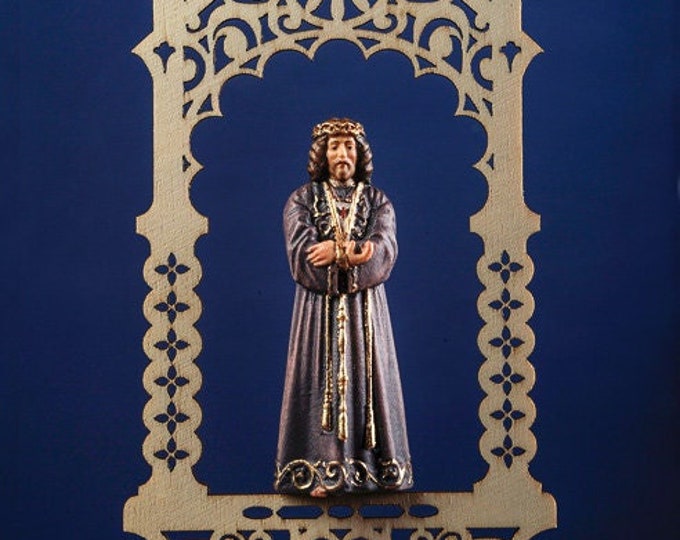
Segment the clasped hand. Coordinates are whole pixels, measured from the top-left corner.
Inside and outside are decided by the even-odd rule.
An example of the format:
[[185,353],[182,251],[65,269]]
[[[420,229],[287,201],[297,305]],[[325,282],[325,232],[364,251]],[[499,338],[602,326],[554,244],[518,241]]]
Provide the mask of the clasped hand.
[[[318,267],[326,266],[336,262],[336,245],[334,240],[326,240],[310,247],[307,251],[307,259],[313,266]],[[361,248],[360,252],[355,254],[356,245],[356,241],[349,241],[346,245],[346,251],[348,262],[350,266],[355,266],[363,264],[370,260],[374,251],[374,244],[370,241],[366,241]]]

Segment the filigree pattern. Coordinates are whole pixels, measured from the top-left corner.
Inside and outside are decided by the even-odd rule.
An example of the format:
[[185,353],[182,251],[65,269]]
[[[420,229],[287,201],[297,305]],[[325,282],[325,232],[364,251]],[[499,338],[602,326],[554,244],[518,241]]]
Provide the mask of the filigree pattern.
[[[521,29],[521,3],[480,0],[154,0],[154,30],[134,49],[150,69],[154,84],[154,181],[152,206],[137,221],[137,231],[149,240],[151,253],[144,267],[144,278],[151,289],[144,303],[144,315],[151,325],[144,337],[144,350],[150,361],[142,377],[149,399],[143,414],[148,433],[142,451],[152,470],[151,478],[125,506],[125,529],[151,540],[179,540],[184,532],[199,540],[270,540],[285,532],[288,539],[335,538],[458,540],[478,539],[525,540],[555,524],[555,503],[527,471],[537,443],[530,429],[537,413],[529,394],[536,378],[530,361],[535,339],[528,322],[535,304],[527,287],[533,275],[533,263],[527,253],[527,238],[540,229],[540,219],[524,203],[522,173],[522,77],[530,61],[541,50]],[[484,359],[479,369],[479,382],[485,394],[478,413],[484,428],[479,447],[490,471],[469,493],[408,493],[306,502],[273,495],[208,495],[207,487],[198,483],[191,470],[201,456],[201,444],[196,432],[202,420],[201,408],[194,397],[201,387],[201,373],[195,362],[203,346],[195,325],[201,314],[201,302],[195,291],[203,270],[194,252],[196,240],[207,231],[208,220],[192,207],[189,186],[201,166],[191,153],[191,130],[204,118],[221,115],[219,95],[224,84],[237,75],[263,76],[268,61],[281,51],[299,52],[311,60],[322,45],[337,39],[353,43],[367,57],[384,50],[398,51],[410,60],[415,76],[435,73],[448,79],[459,96],[455,114],[475,118],[487,132],[487,147],[476,166],[490,186],[484,207],[470,219],[470,229],[482,238],[485,250],[476,267],[483,289],[476,304],[483,323],[477,342]],[[355,481],[399,479],[401,472],[384,478],[355,465],[342,464],[325,472],[327,479],[345,473]],[[305,483],[317,471],[301,468],[297,480]],[[506,524],[497,528],[479,527],[483,523]]]
[[154,43],[153,36],[137,50],[148,49],[161,61],[164,73],[172,55],[180,49],[182,58],[183,114],[192,126],[205,117],[221,114],[219,106],[219,92],[223,84],[235,75],[248,74],[261,77],[270,58],[279,51],[295,51],[311,59],[322,45],[332,40],[342,39],[353,42],[368,57],[382,50],[399,51],[411,60],[415,76],[432,73],[447,77],[460,93],[457,113],[484,119],[494,114],[494,77],[487,64],[501,61],[509,72],[523,51],[528,51],[527,62],[538,49],[525,35],[519,35],[512,41],[504,41],[495,48],[491,43],[491,7],[485,2],[437,0],[300,0],[246,2],[237,0],[224,0],[200,3],[184,14],[187,29],[181,44],[164,40]]
[[[179,299],[178,290],[185,294],[182,280],[191,281],[191,266],[180,262],[172,250],[160,264],[149,265],[149,275],[155,278],[151,283],[159,286],[149,294],[145,304],[148,316],[155,325],[149,331],[145,340],[147,353],[154,362],[147,369],[144,380],[153,381],[146,386],[152,396],[148,409],[155,411],[147,423],[150,433],[145,444],[145,454],[154,458],[151,464],[163,464],[169,472],[174,472],[180,464],[195,453],[187,447],[195,437],[194,433],[181,431],[184,424],[193,425],[192,417],[199,419],[201,414],[191,411],[198,406],[191,398],[195,392],[195,385],[191,381],[200,381],[200,376],[194,374],[197,370],[193,363],[191,340],[179,336],[176,328],[185,328],[187,323],[194,322],[181,319],[191,313],[190,301],[184,302]],[[179,394],[182,389],[190,390],[188,396]],[[156,389],[164,390],[163,394],[156,394]]]
[[[479,304],[480,312],[488,323],[480,332],[479,344],[487,359],[480,371],[480,381],[487,394],[480,409],[480,417],[488,430],[482,438],[483,454],[492,468],[499,465],[508,470],[520,463],[526,466],[535,453],[535,440],[529,429],[535,417],[534,405],[527,394],[533,384],[534,376],[528,357],[533,349],[533,334],[526,323],[532,312],[533,304],[531,296],[526,289],[526,285],[531,278],[533,267],[526,254],[514,258],[509,250],[501,249],[499,255],[490,260],[481,259],[478,269],[487,289],[480,295]],[[494,424],[501,426],[501,432],[495,429]],[[517,438],[523,440],[521,444],[514,443]]]

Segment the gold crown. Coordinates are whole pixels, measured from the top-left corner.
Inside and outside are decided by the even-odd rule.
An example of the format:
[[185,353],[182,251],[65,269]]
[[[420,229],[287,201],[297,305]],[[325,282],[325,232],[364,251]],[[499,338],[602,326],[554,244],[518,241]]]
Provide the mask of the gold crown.
[[332,119],[319,124],[318,124],[313,128],[312,137],[314,139],[324,135],[330,136],[347,135],[351,135],[355,137],[360,136],[365,137],[365,132],[363,126],[358,122],[345,119]]

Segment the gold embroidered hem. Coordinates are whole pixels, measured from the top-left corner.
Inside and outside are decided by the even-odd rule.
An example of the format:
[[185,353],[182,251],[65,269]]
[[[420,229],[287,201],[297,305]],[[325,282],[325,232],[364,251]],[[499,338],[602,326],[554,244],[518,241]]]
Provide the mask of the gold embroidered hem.
[[274,487],[278,492],[287,493],[308,493],[319,487],[330,493],[339,492],[389,490],[404,490],[410,488],[413,483],[413,478],[411,462],[400,462],[394,459],[381,461],[373,467],[363,461],[355,459],[347,459],[343,461],[317,461],[313,463],[303,459],[298,459],[283,465],[277,464]]

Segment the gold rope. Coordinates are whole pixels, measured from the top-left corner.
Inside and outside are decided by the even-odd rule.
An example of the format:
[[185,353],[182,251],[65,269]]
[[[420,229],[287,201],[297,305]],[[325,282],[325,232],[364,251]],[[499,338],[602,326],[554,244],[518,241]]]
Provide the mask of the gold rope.
[[[337,326],[338,356],[339,363],[337,378],[337,389],[339,397],[337,427],[339,439],[345,441],[348,435],[347,416],[347,387],[348,387],[346,342],[347,302],[346,294],[341,294],[339,298],[336,318]],[[353,193],[348,214],[343,222],[341,221],[328,183],[323,183],[324,192],[331,214],[332,223],[335,235],[336,251],[346,261],[347,257],[346,246],[351,237],[351,229],[354,224],[358,202],[364,187],[364,183],[359,183]],[[325,380],[324,397],[322,411],[322,428],[326,430],[332,430],[331,412],[332,406],[332,356],[330,330],[330,287],[331,271],[329,266],[328,275],[329,279],[328,290],[325,296],[326,325],[325,340]],[[336,264],[341,264],[341,260],[336,260]]]

